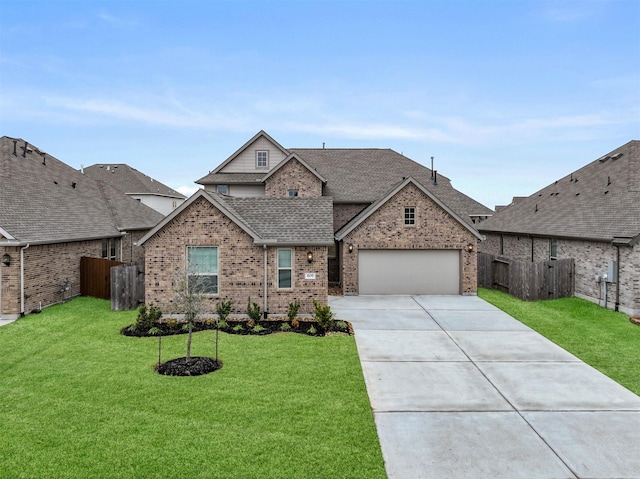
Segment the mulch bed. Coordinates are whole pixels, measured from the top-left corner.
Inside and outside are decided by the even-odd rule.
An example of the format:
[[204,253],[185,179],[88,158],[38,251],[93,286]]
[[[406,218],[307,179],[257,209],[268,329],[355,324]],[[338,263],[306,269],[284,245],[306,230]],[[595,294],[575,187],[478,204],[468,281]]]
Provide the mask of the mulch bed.
[[[285,318],[275,318],[261,320],[252,325],[247,318],[231,318],[226,320],[226,325],[221,325],[218,330],[229,334],[250,335],[266,335],[278,332],[289,332],[317,336],[325,336],[327,332],[315,320],[300,318],[292,322]],[[151,337],[164,336],[189,333],[186,321],[167,318],[154,323],[151,329],[137,329],[134,324],[121,328],[120,333],[126,336],[145,337]],[[193,332],[216,330],[216,322],[213,318],[194,321]],[[353,335],[353,330],[350,323],[337,320],[335,332]]]
[[207,374],[216,371],[222,367],[222,362],[209,357],[191,357],[189,361],[184,357],[165,362],[156,367],[156,370],[159,374],[171,376],[197,376]]

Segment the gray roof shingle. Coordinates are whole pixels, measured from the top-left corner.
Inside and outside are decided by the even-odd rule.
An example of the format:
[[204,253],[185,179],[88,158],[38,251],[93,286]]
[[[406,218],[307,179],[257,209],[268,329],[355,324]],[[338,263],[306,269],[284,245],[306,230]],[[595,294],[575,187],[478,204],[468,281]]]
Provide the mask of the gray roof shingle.
[[528,197],[518,198],[510,205],[502,209],[492,217],[479,225],[479,230],[484,233],[495,232],[561,237],[605,240],[610,241],[614,238],[636,238],[640,233],[640,141],[633,140],[566,176]]
[[174,198],[185,199],[186,197],[177,191],[159,182],[126,164],[97,164],[84,168],[84,173],[94,179],[102,181],[127,194],[149,194]]
[[23,140],[3,136],[0,140],[0,227],[19,242],[44,243],[119,236],[121,230],[150,229],[163,218],[161,214],[131,198],[107,184],[94,180]]

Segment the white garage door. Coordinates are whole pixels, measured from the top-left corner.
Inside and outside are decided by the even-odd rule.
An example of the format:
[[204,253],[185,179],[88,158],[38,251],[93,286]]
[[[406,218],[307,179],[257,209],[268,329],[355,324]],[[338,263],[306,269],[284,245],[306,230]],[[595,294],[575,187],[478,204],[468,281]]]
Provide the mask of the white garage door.
[[460,252],[456,250],[358,250],[358,268],[359,294],[435,294],[456,295],[460,294]]

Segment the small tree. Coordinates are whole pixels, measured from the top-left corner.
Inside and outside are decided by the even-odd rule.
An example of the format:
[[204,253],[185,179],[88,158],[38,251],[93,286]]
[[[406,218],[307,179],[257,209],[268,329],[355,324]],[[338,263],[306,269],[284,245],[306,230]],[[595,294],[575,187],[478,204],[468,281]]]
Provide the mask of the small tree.
[[300,303],[297,298],[293,302],[289,303],[288,308],[287,316],[289,321],[293,321],[296,317],[298,313],[300,307]]
[[197,275],[191,275],[179,269],[176,272],[173,285],[175,304],[184,315],[186,321],[188,326],[188,335],[186,353],[186,360],[188,363],[191,359],[191,350],[193,327],[194,322],[201,313],[205,303],[205,285],[203,280]]

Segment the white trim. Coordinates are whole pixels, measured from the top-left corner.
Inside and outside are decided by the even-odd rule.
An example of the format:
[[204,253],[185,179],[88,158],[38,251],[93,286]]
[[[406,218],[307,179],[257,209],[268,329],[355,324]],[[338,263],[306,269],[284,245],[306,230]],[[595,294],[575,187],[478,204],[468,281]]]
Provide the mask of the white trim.
[[[294,274],[295,252],[295,248],[276,248],[276,285],[279,290],[290,290],[294,289]],[[290,251],[290,266],[285,268],[280,268],[279,253],[281,251]],[[291,282],[291,286],[287,287],[280,286],[280,276],[279,274],[281,270],[284,271],[289,270],[291,274],[290,280]]]

